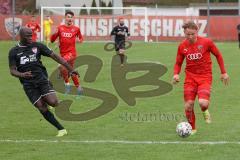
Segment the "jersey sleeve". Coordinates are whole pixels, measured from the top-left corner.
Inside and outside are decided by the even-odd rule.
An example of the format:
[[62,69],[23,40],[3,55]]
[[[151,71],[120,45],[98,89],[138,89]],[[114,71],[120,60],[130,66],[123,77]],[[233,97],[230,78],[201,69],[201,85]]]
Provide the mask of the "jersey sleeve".
[[50,55],[54,52],[52,50],[45,45],[41,43],[39,43],[40,54],[44,56],[50,57]]
[[182,64],[184,60],[185,56],[182,54],[181,49],[181,45],[179,45],[177,53],[176,60],[174,67],[174,75],[177,74],[179,74],[181,70]]
[[39,32],[41,31],[41,28],[39,24],[37,24],[36,27],[36,31]]
[[127,26],[126,29],[127,36],[130,36],[130,34]]
[[211,52],[216,58],[222,74],[226,73],[225,67],[224,65],[224,61],[222,55],[216,46],[213,42],[214,41],[210,40],[208,41],[210,53]]
[[51,36],[50,40],[51,40],[52,43],[58,38],[60,33],[59,28],[60,27],[58,27],[56,32],[52,35]]
[[117,33],[117,29],[118,28],[114,27],[111,32],[110,34],[112,35],[116,35]]
[[79,40],[82,41],[83,41],[83,37],[81,33],[80,28],[78,28],[78,32],[77,35]]
[[9,59],[9,67],[14,66],[16,66],[17,62],[16,64],[16,55],[14,51],[14,49],[11,49],[9,52],[8,61]]

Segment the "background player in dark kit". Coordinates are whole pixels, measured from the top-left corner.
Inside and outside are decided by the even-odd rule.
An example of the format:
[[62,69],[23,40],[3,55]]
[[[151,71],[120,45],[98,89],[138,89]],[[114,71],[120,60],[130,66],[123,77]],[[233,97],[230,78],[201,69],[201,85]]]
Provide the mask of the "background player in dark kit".
[[114,37],[115,45],[115,49],[117,53],[120,57],[121,62],[121,66],[123,66],[124,59],[125,47],[125,41],[127,36],[130,36],[128,29],[128,27],[124,25],[124,20],[123,18],[119,18],[119,24],[113,28],[111,32],[111,36],[116,36]]

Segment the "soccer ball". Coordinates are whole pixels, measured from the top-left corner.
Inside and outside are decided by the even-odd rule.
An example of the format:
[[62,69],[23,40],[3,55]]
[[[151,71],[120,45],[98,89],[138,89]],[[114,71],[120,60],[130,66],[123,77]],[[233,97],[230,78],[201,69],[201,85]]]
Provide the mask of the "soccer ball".
[[190,124],[187,122],[182,122],[178,124],[176,128],[176,131],[179,136],[183,138],[184,138],[188,137],[191,133],[192,132],[192,128]]

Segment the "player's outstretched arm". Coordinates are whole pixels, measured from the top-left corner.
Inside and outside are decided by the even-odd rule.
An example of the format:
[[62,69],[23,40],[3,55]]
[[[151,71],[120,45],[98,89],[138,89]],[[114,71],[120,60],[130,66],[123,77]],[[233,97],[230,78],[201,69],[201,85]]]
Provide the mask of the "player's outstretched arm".
[[79,73],[72,68],[70,64],[69,66],[69,63],[66,61],[64,59],[53,52],[51,52],[53,53],[49,56],[58,63],[64,66],[68,70],[70,75],[75,74],[79,76]]
[[54,34],[51,35],[50,39],[51,43],[55,42],[55,41],[59,36],[59,32],[58,28],[57,28]]
[[221,71],[221,78],[220,76],[221,81],[225,84],[223,85],[228,85],[229,83],[229,77],[227,73],[226,72],[225,66],[224,65],[224,61],[221,53],[213,42],[210,39],[209,44],[210,50],[211,52],[216,58],[219,65],[219,67]]
[[16,77],[19,78],[30,78],[34,76],[32,74],[31,71],[23,72],[23,73],[16,70],[16,66],[10,66],[10,69],[9,67],[11,75]]
[[181,54],[180,47],[179,45],[177,54],[176,59],[176,61],[174,67],[174,75],[172,80],[172,84],[177,84],[180,80],[180,78],[179,73],[180,73],[184,58],[185,58],[183,54]]

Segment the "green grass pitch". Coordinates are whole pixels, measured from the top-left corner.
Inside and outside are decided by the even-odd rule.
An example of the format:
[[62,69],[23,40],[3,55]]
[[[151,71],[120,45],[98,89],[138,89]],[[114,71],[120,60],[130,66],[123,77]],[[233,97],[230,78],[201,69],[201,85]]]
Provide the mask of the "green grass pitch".
[[[29,102],[18,80],[9,74],[8,65],[8,51],[15,43],[2,41],[0,44],[0,82],[1,86],[0,103],[0,159],[3,160],[55,160],[64,159],[73,160],[77,159],[86,160],[150,160],[154,159],[177,160],[193,159],[206,160],[229,160],[238,159],[240,155],[239,151],[240,143],[239,139],[240,127],[239,123],[240,117],[240,103],[239,66],[240,54],[237,43],[216,43],[223,55],[227,71],[230,76],[230,85],[226,87],[220,81],[220,72],[215,58],[212,56],[213,64],[213,85],[211,98],[210,111],[213,121],[210,125],[205,124],[198,104],[195,105],[198,133],[194,136],[184,139],[177,136],[175,130],[176,124],[183,119],[183,88],[184,72],[182,71],[180,84],[174,87],[172,91],[162,96],[147,98],[138,98],[136,106],[128,106],[119,96],[112,85],[111,78],[111,59],[115,52],[107,52],[103,50],[104,43],[86,43],[76,46],[80,55],[93,55],[99,58],[103,61],[103,67],[94,84],[82,81],[86,71],[86,66],[77,68],[81,75],[81,82],[83,86],[108,92],[118,97],[119,102],[117,107],[109,113],[98,118],[83,122],[72,122],[60,120],[69,132],[67,136],[60,138],[55,138],[56,130],[44,120],[38,112]],[[178,43],[133,43],[133,47],[127,50],[128,63],[149,62],[159,62],[165,65],[168,69],[167,73],[160,78],[165,81],[170,82],[172,77],[173,67]],[[71,112],[85,112],[95,108],[101,101],[91,98],[82,96],[80,99],[76,100],[74,96],[66,96],[58,92],[57,94],[60,100],[69,99],[73,100],[74,102],[71,108]],[[43,58],[43,62],[47,69],[50,75],[57,66],[57,63],[48,58]],[[136,118],[137,115],[145,116],[151,113],[155,113],[162,116],[162,118],[154,120],[146,118]],[[132,76],[137,76],[133,72]],[[147,89],[143,85],[142,89]],[[178,115],[178,118],[172,116]],[[128,117],[124,117],[127,113]]]

